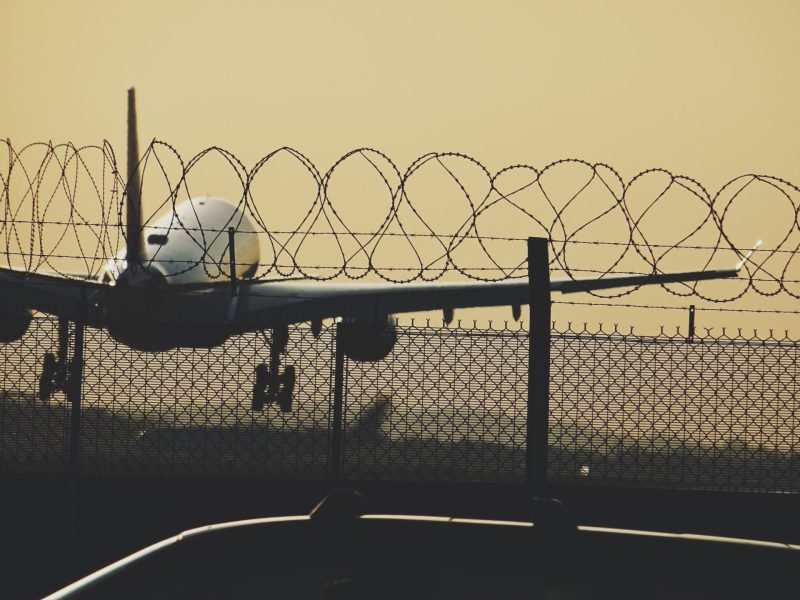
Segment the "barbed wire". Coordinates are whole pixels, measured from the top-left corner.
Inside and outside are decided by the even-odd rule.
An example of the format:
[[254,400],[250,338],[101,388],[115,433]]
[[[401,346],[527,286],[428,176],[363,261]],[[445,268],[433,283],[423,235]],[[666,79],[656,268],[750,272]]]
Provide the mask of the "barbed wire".
[[[172,145],[155,139],[141,156],[142,189],[149,215],[144,221],[145,231],[188,236],[197,250],[192,257],[161,256],[183,273],[201,268],[209,278],[229,277],[228,226],[237,227],[236,236],[256,236],[260,250],[255,278],[302,277],[321,280],[375,276],[390,282],[433,281],[451,274],[484,281],[500,281],[524,274],[527,236],[549,237],[551,268],[570,277],[732,267],[759,238],[767,238],[767,246],[756,251],[741,278],[722,286],[715,282],[662,285],[672,295],[726,303],[752,292],[762,296],[785,294],[800,299],[800,269],[792,262],[800,247],[800,188],[787,180],[767,175],[747,174],[732,179],[712,194],[696,180],[661,169],[647,169],[626,182],[612,166],[569,158],[539,168],[514,164],[493,173],[475,158],[456,152],[426,153],[403,171],[381,151],[366,147],[346,153],[323,173],[303,154],[287,146],[274,150],[248,168],[232,153],[214,145],[185,160]],[[110,143],[80,147],[70,144],[34,143],[16,149],[5,139],[5,159],[0,164],[0,201],[3,205],[0,238],[6,266],[26,271],[81,272],[97,276],[125,245],[126,182]],[[225,228],[204,222],[197,193],[208,177],[220,183],[232,209]],[[603,299],[622,297],[635,291],[628,289],[592,293]],[[193,219],[180,219],[175,207],[187,200]],[[161,213],[173,214],[166,228],[156,220]],[[160,260],[157,250],[148,260]]]

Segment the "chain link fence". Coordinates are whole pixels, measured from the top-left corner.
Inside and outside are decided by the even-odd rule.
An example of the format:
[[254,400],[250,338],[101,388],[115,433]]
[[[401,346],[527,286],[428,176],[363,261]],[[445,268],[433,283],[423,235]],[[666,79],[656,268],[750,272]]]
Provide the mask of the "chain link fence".
[[552,458],[548,466],[551,480],[572,484],[600,483],[638,487],[760,492],[800,492],[800,403],[796,398],[798,342],[787,339],[731,337],[699,338],[689,341],[681,335],[648,337],[585,331],[562,331],[553,336],[550,435]]
[[[292,412],[282,412],[275,404],[252,410],[256,366],[269,359],[269,343],[261,333],[236,336],[217,348],[144,353],[119,345],[102,330],[84,329],[82,389],[77,397],[58,392],[43,400],[38,391],[45,353],[59,354],[59,325],[56,319],[34,318],[24,338],[0,347],[3,362],[0,413],[0,473],[64,474],[77,471],[87,475],[318,480],[365,480],[524,483],[526,472],[528,333],[523,329],[472,329],[425,326],[398,326],[396,346],[386,359],[372,364],[343,360],[341,428],[335,432],[336,327],[325,328],[315,337],[307,327],[291,327],[284,364],[295,366],[297,375]],[[548,473],[549,484],[753,492],[800,492],[800,402],[796,399],[798,341],[787,339],[727,337],[640,336],[613,332],[557,329],[552,331]],[[76,438],[74,410],[80,410],[80,427]],[[71,324],[69,358],[73,358],[74,328]]]

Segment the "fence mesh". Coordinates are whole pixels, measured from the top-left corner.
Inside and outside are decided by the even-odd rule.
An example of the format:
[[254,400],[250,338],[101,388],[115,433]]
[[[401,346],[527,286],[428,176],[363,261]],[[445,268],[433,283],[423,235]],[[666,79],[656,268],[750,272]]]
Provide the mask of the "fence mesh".
[[394,351],[380,363],[348,363],[347,382],[347,427],[345,431],[345,477],[353,479],[436,480],[523,482],[525,474],[525,424],[527,389],[527,332],[471,330],[411,326],[401,328]]
[[298,376],[293,413],[269,409],[261,412],[251,410],[256,365],[269,355],[268,341],[260,334],[247,334],[229,339],[223,346],[210,349],[178,349],[160,353],[138,352],[116,343],[102,330],[88,330],[84,383],[84,419],[81,444],[83,473],[138,475],[220,477],[257,477],[315,479],[327,477],[328,469],[331,364],[333,335],[327,329],[315,340],[308,329],[294,328],[289,337],[286,359],[297,367]]
[[0,343],[0,355],[3,364],[0,391],[2,402],[0,406],[0,469],[4,472],[65,472],[68,467],[68,454],[70,438],[70,405],[62,394],[57,394],[48,402],[38,402],[41,365],[45,352],[57,353],[58,341],[58,322],[53,319],[34,319],[25,336],[18,340],[8,343]]
[[800,405],[795,396],[797,385],[797,343],[788,339],[704,338],[689,342],[681,336],[640,337],[629,335],[565,331],[554,336],[552,361],[550,443],[554,450],[548,469],[551,479],[569,484],[600,482],[617,485],[739,491],[800,492]]
[[[85,329],[80,439],[72,439],[70,403],[61,391],[43,401],[38,390],[44,352],[58,353],[59,325],[53,318],[34,318],[24,338],[0,347],[3,359],[0,414],[0,473],[66,474],[70,467],[70,444],[80,443],[80,473],[94,475],[326,480],[331,474],[336,340],[336,327],[324,328],[316,338],[308,327],[291,327],[284,363],[297,367],[293,412],[282,412],[275,404],[251,410],[256,366],[268,360],[269,344],[262,334],[237,335],[218,348],[143,353],[117,343],[102,330]],[[550,484],[763,492],[800,492],[800,402],[796,399],[798,342],[788,339],[707,336],[688,342],[681,336],[648,336],[569,329],[552,331],[548,476]],[[341,478],[349,480],[524,482],[526,443],[528,332],[522,329],[475,329],[399,326],[394,351],[384,360],[370,364],[344,360]]]

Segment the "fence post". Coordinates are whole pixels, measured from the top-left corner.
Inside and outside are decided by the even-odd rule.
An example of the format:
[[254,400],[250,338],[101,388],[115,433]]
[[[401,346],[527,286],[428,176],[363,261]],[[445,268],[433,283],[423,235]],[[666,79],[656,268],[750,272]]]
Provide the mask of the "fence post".
[[695,333],[695,305],[689,305],[688,328],[688,333],[686,341],[690,343],[694,341]]
[[330,479],[332,483],[338,483],[342,477],[343,412],[344,396],[345,364],[344,348],[341,342],[342,323],[337,323],[335,329],[335,337],[334,341],[335,349],[334,374],[333,397],[333,414],[331,426],[330,471]]
[[229,251],[229,265],[231,288],[231,292],[232,296],[237,296],[238,290],[238,285],[236,271],[235,239],[236,231],[234,227],[228,227]]
[[529,300],[529,357],[526,444],[527,455],[526,482],[535,497],[546,496],[547,478],[547,463],[549,420],[550,327],[551,321],[551,307],[548,244],[548,239],[530,237],[528,242]]
[[82,385],[84,362],[84,326],[86,302],[85,290],[82,294],[82,306],[79,310],[79,315],[74,324],[74,342],[72,358],[65,366],[67,371],[64,388],[66,398],[70,405],[70,417],[69,468],[71,495],[71,517],[70,521],[71,535],[71,547],[69,567],[72,577],[76,576],[82,572],[83,551],[81,529],[81,508],[82,504],[81,485],[81,441]]
[[[69,471],[72,476],[80,475],[81,417],[82,405],[82,385],[84,361],[84,323],[82,313],[74,323],[74,345],[72,358],[68,365],[68,370],[66,380],[66,396],[70,406],[70,414],[71,418],[70,429],[69,464]],[[85,307],[85,300],[82,305],[81,314]]]

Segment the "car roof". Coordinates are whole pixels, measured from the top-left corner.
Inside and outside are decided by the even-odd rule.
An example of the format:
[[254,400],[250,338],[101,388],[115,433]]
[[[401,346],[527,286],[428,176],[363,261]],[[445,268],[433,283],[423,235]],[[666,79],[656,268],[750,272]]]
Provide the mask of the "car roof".
[[413,573],[422,573],[433,565],[450,568],[493,569],[523,572],[538,568],[545,577],[553,576],[601,578],[621,565],[643,577],[658,578],[667,572],[672,580],[696,581],[706,578],[721,579],[731,573],[758,573],[758,579],[731,580],[732,591],[745,590],[749,584],[778,586],[782,581],[791,581],[800,567],[800,546],[784,543],[683,533],[673,533],[575,525],[557,512],[544,513],[538,524],[532,521],[508,521],[425,515],[364,513],[358,500],[341,496],[321,502],[310,514],[233,521],[190,529],[151,545],[85,577],[47,597],[51,600],[120,596],[120,588],[135,597],[151,593],[133,592],[148,578],[174,579],[179,582],[201,575],[209,580],[229,574],[259,572],[271,569],[304,569],[310,572],[329,563],[372,566],[379,569],[387,565]]

